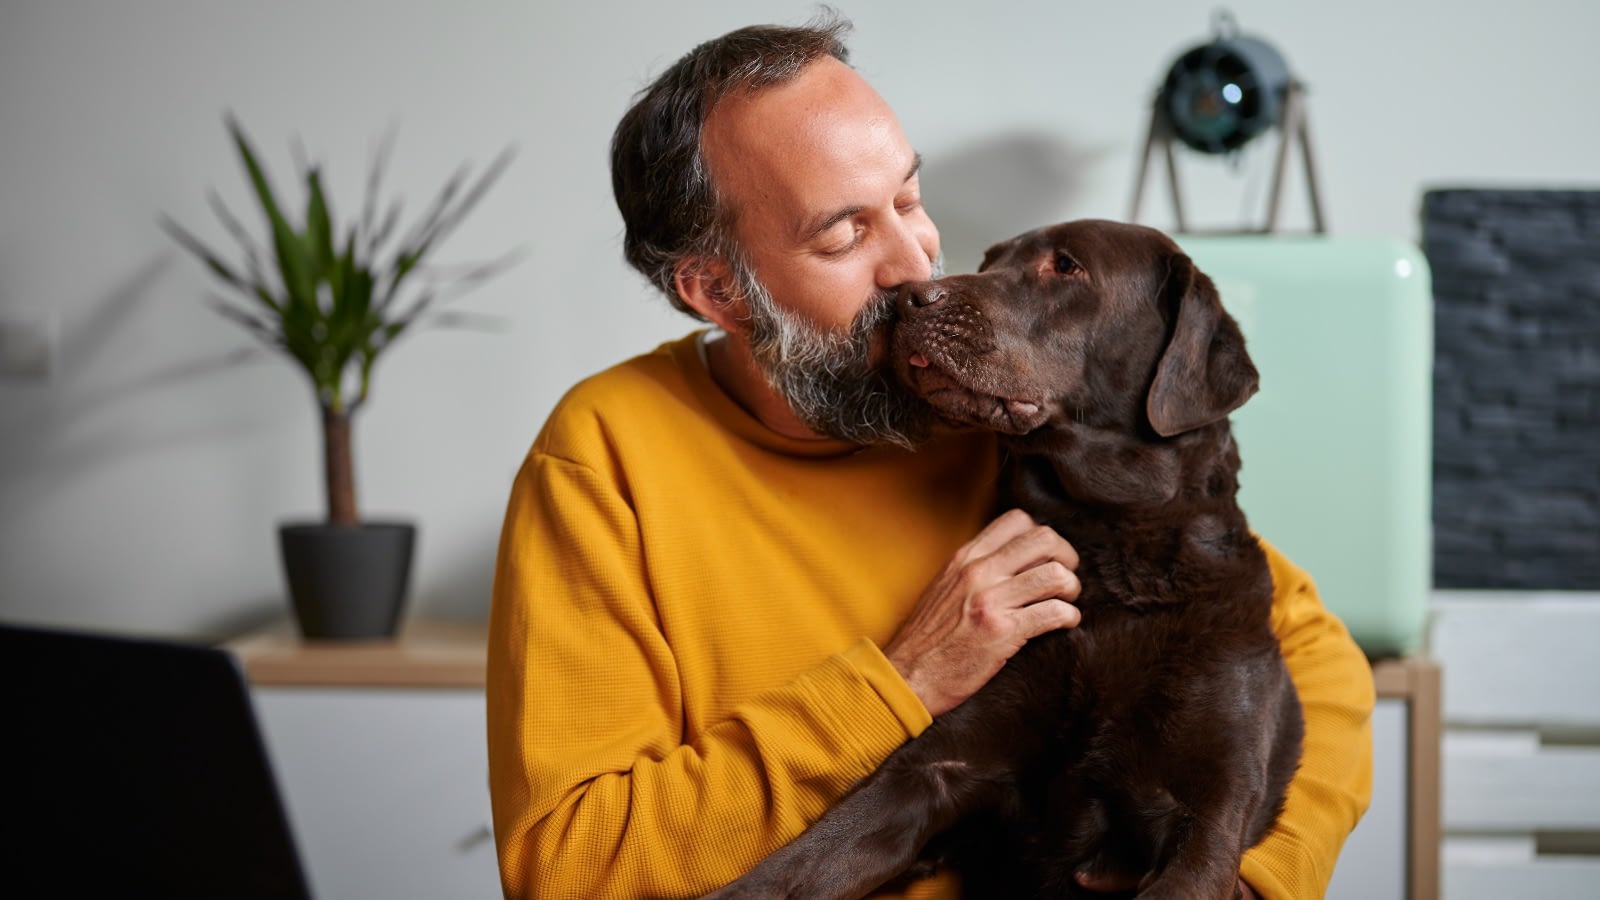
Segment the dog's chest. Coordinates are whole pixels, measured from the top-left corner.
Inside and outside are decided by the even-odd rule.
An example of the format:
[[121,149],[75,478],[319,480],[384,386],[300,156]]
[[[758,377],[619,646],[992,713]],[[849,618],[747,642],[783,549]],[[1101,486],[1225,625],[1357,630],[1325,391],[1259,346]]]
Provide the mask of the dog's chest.
[[1036,685],[1051,684],[1051,710],[1038,710],[1065,724],[1086,716],[1137,715],[1163,707],[1214,679],[1227,677],[1241,656],[1258,657],[1275,652],[1276,643],[1270,628],[1271,583],[1264,566],[1252,567],[1247,546],[1241,556],[1203,566],[1129,552],[1120,547],[1110,552],[1090,542],[1080,547],[1080,626],[1033,639],[1019,655],[1017,676]]

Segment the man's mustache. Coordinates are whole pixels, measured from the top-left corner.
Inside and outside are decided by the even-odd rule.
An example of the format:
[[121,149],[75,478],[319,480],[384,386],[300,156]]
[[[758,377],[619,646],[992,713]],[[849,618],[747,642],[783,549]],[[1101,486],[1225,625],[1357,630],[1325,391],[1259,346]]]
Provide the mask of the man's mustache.
[[[902,287],[880,289],[868,299],[851,324],[851,340],[858,348],[870,340],[875,332],[887,328],[897,314],[897,301]],[[931,271],[929,281],[944,277],[944,257],[942,250],[930,260]]]

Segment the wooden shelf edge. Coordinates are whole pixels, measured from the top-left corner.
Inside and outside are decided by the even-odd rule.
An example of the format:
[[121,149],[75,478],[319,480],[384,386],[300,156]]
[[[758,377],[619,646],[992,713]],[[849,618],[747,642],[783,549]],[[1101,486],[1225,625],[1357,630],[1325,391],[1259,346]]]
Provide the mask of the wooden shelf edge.
[[1420,655],[1372,660],[1372,669],[1377,695],[1381,698],[1409,699],[1419,689],[1431,683],[1436,684],[1439,677],[1438,664]]
[[418,620],[407,622],[397,639],[374,641],[309,641],[301,638],[287,622],[241,637],[224,645],[239,661],[251,683],[256,686],[353,687],[483,688],[485,681],[486,627],[482,624]]

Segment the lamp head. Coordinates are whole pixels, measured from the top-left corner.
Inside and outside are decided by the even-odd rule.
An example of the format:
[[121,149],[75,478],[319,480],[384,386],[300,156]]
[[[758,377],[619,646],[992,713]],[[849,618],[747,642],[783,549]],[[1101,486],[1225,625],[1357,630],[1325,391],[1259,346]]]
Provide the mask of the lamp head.
[[1210,155],[1232,152],[1278,122],[1291,76],[1281,53],[1263,41],[1234,33],[1226,35],[1221,27],[1213,41],[1188,49],[1170,66],[1156,105],[1174,135],[1191,148]]

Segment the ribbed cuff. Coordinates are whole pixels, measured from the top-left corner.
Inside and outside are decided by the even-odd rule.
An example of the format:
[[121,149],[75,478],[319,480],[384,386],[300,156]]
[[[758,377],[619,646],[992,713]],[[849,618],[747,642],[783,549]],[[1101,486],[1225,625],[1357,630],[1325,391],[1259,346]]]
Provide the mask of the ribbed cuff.
[[875,643],[863,637],[840,655],[869,684],[904,727],[909,739],[918,736],[932,724],[932,717],[921,701]]

